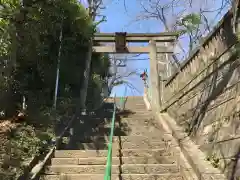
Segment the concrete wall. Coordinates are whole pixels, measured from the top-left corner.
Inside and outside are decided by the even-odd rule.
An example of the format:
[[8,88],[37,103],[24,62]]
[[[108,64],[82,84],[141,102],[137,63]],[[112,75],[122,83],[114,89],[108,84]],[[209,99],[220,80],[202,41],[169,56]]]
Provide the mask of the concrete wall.
[[205,39],[200,47],[183,64],[180,71],[172,76],[164,85],[163,94],[163,101],[162,110],[167,112],[176,120],[179,125],[183,126],[186,132],[190,134],[193,140],[206,155],[206,158],[217,168],[221,169],[230,179],[234,177],[240,177],[240,160],[236,160],[240,158],[240,70],[240,60],[236,58],[235,48],[236,38],[232,32],[231,25],[232,15],[229,11],[219,23],[213,32]]

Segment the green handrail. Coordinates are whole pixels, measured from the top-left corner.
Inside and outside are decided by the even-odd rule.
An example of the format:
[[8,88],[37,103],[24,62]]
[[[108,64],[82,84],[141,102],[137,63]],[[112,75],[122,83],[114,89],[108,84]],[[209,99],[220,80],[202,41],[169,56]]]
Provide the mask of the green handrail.
[[115,104],[116,94],[114,97],[114,106],[112,118],[112,121],[110,134],[108,147],[107,162],[105,171],[104,180],[111,180],[111,176],[112,160],[112,144],[113,140],[114,128],[115,124],[116,108],[116,102]]

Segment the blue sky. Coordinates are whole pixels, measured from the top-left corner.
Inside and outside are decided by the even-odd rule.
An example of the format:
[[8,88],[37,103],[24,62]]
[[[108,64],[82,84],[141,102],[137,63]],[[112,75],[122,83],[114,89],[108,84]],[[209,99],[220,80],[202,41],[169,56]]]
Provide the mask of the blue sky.
[[[123,4],[123,0],[103,0],[106,8],[102,10],[101,14],[107,16],[107,21],[99,25],[100,31],[103,32],[119,32],[124,31],[131,33],[137,32],[156,33],[163,32],[164,29],[160,22],[156,20],[143,20],[137,22],[133,20],[140,14],[141,10],[140,0],[126,0],[126,4],[127,12]],[[127,72],[133,71],[137,69],[141,71],[147,68],[149,73],[149,60],[131,60],[126,63],[127,67],[119,69],[122,73]],[[124,78],[136,87],[137,91],[130,90],[132,89],[127,87],[127,96],[139,95],[143,95],[143,83],[139,76],[130,76],[132,77]],[[211,19],[211,24],[216,24],[222,16],[226,13],[227,9],[225,9],[220,13],[216,12],[216,13],[212,12],[205,15]],[[207,5],[207,9],[211,11],[211,6],[215,8],[221,5],[222,0],[208,0],[209,4]],[[123,96],[125,91],[125,86],[118,86],[113,89],[112,94],[116,93],[117,96]],[[181,39],[181,44],[187,51],[188,47],[188,43],[187,39]],[[196,0],[194,2],[195,7],[188,11],[190,12],[196,12],[199,6]],[[143,59],[148,58],[148,55],[142,55],[135,58],[139,59]],[[163,3],[168,0],[162,0]],[[203,2],[199,0],[198,2],[200,3]]]
[[[151,32],[161,32],[161,28],[158,24],[151,21],[145,21],[144,24],[140,23],[130,23],[139,12],[140,7],[136,0],[127,1],[127,8],[128,10],[127,13],[123,5],[122,1],[115,1],[111,3],[107,3],[106,9],[103,13],[107,18],[107,22],[100,24],[100,32],[114,32],[125,31],[130,33]],[[119,69],[119,71],[128,73],[129,72],[137,70],[141,72],[145,69],[149,69],[149,60],[129,60],[126,65],[128,66],[123,69]],[[127,96],[137,95],[141,95],[143,92],[143,83],[139,76],[132,76],[125,79],[128,81],[133,85],[134,85],[137,90],[133,90],[127,86]],[[116,93],[117,96],[123,96],[125,92],[125,86],[118,86],[113,89],[112,94]],[[148,55],[142,55],[135,58],[136,59],[143,59],[148,58]],[[133,56],[137,54],[132,54],[128,56]]]

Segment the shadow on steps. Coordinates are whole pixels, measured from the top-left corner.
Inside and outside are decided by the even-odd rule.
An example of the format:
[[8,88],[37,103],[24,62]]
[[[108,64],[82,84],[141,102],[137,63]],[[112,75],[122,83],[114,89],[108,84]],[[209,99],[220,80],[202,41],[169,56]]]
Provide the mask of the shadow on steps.
[[[113,111],[113,107],[114,109],[113,103],[104,103],[103,107],[92,114],[80,119],[79,121],[75,121],[72,128],[72,135],[70,139],[64,139],[65,143],[64,141],[63,145],[59,148],[63,150],[90,149],[107,149],[108,139],[110,134]],[[122,117],[128,117],[133,114],[135,113],[130,110],[126,110],[126,111],[116,113],[115,126],[114,136],[127,136],[130,131],[131,131],[128,126],[127,123],[121,123],[120,121]],[[70,135],[66,135],[67,138]]]

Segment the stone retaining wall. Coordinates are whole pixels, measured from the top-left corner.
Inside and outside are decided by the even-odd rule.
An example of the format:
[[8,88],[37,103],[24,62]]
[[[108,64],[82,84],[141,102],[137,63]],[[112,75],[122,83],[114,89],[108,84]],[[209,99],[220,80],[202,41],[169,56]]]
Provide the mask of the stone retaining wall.
[[166,111],[184,128],[187,133],[192,133],[192,139],[206,155],[206,158],[217,168],[221,169],[227,176],[230,179],[234,177],[240,177],[240,160],[238,160],[240,156],[240,80],[240,60],[236,58],[236,37],[233,35],[231,25],[232,13],[228,12],[219,23],[212,33],[208,36],[199,48],[195,50],[193,54],[181,65],[181,70],[172,76],[164,85],[162,100],[163,100],[162,111]]

